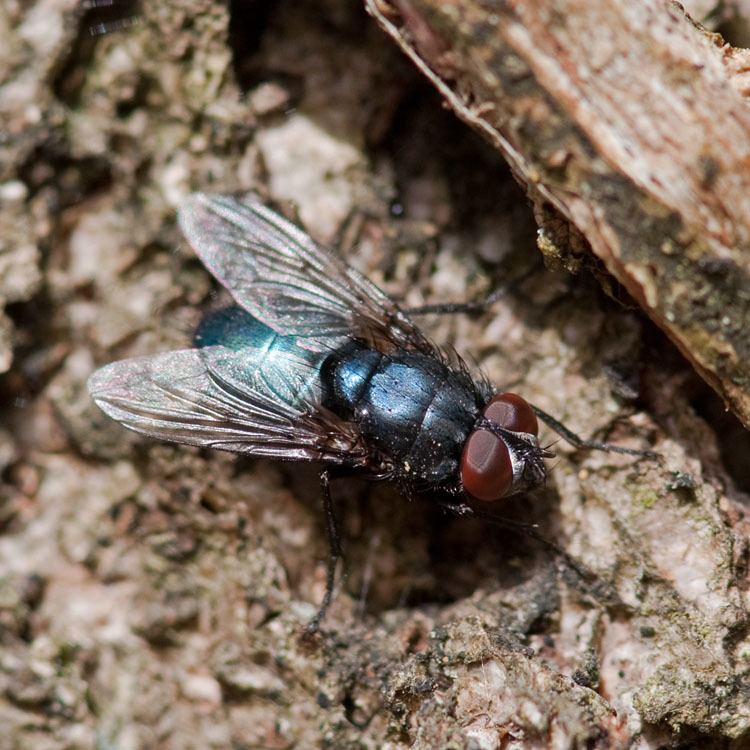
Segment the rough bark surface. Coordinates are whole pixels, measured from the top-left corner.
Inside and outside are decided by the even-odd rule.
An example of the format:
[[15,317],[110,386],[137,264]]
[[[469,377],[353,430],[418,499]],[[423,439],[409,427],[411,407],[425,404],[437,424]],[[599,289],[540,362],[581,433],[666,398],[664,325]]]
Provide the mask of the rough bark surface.
[[478,0],[400,0],[392,5],[403,12],[401,19],[386,17],[388,4],[367,0],[371,12],[432,79],[455,110],[500,149],[542,213],[547,203],[567,218],[586,239],[597,257],[670,337],[743,422],[750,427],[750,106],[750,52],[728,46],[721,37],[697,26],[681,6],[666,0],[618,0],[606,3],[559,0],[513,0],[501,3]]
[[[570,265],[577,246],[581,274],[544,269],[535,246],[535,217],[499,155],[455,119],[359,6],[347,1],[218,4],[210,0],[143,4],[138,21],[109,36],[88,34],[97,17],[71,0],[0,4],[0,544],[0,748],[506,748],[742,747],[750,737],[750,693],[747,582],[747,436],[654,325],[608,298],[585,268],[585,243],[561,216],[536,204],[548,256],[555,246]],[[95,367],[113,359],[183,346],[218,290],[175,230],[174,206],[195,189],[259,191],[408,305],[477,297],[506,284],[508,294],[482,316],[424,321],[431,336],[473,358],[499,386],[519,392],[584,435],[659,450],[662,461],[574,451],[561,443],[546,491],[510,500],[500,513],[538,527],[568,555],[476,520],[450,518],[426,504],[407,503],[393,487],[345,479],[333,486],[343,520],[347,576],[318,640],[300,637],[323,593],[327,552],[314,467],[263,462],[149,442],[108,421],[90,401],[84,383]],[[560,106],[548,97],[525,138],[549,162],[556,136],[562,149],[556,186],[588,221],[579,190],[564,191],[588,135],[564,130]],[[635,182],[623,180],[597,223],[623,269],[636,262],[614,240],[615,199],[631,196],[641,213],[657,205],[635,201]],[[716,251],[725,230],[697,231],[696,253]],[[526,66],[517,71],[532,104],[538,84]],[[715,185],[734,175],[722,154]],[[732,248],[725,271],[731,278],[739,264]],[[603,159],[590,183],[614,170]],[[679,30],[686,23],[674,8],[665,11]],[[656,38],[657,21],[641,35]]]

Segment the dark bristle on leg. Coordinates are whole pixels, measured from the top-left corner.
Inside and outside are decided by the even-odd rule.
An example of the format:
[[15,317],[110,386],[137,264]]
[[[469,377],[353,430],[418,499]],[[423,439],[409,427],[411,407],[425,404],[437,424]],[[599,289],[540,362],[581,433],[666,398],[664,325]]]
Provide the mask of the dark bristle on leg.
[[84,13],[84,25],[91,36],[100,36],[120,31],[129,28],[140,21],[140,5],[139,0],[82,0],[80,6]]
[[660,454],[650,450],[632,449],[618,446],[598,441],[586,440],[582,438],[574,433],[553,417],[537,407],[532,405],[532,409],[538,418],[571,445],[577,448],[582,449],[598,450],[608,452],[651,458],[660,458]]
[[342,553],[339,534],[330,489],[330,475],[328,470],[324,470],[320,476],[324,514],[326,522],[326,532],[329,545],[329,556],[326,573],[326,588],[323,600],[317,613],[306,627],[306,634],[313,635],[317,633],[332,601],[336,569],[338,562],[342,557]]

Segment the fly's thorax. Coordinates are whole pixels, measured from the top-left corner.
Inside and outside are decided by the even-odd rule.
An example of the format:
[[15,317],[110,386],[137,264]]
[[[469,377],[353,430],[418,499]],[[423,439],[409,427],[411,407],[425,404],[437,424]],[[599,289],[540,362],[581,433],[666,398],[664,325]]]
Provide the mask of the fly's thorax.
[[356,341],[350,341],[346,345],[330,354],[321,366],[321,379],[324,389],[324,405],[340,416],[346,419],[354,419],[359,405],[363,398],[369,382],[373,374],[378,368],[384,355]]
[[365,440],[388,457],[404,478],[436,485],[456,480],[463,446],[479,414],[478,398],[473,383],[433,357],[411,352],[382,353],[360,346],[349,346],[330,357],[323,370],[328,396],[327,405],[343,417],[356,422]]
[[421,428],[415,437],[407,458],[414,466],[414,473],[421,479],[435,485],[454,484],[459,476],[460,462],[464,446],[479,414],[477,395],[474,386],[469,380],[455,376],[450,370],[447,378],[435,389],[434,396],[424,412],[421,423]]

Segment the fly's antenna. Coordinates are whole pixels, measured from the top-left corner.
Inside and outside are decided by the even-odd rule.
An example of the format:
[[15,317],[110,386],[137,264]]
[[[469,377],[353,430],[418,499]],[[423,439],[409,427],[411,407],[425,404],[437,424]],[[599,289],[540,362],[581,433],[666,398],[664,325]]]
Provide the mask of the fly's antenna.
[[554,471],[561,462],[561,460],[559,459],[549,467],[549,471],[550,473]]
[[558,444],[560,442],[559,438],[552,441],[546,445],[541,448],[545,451],[551,451],[554,446]]

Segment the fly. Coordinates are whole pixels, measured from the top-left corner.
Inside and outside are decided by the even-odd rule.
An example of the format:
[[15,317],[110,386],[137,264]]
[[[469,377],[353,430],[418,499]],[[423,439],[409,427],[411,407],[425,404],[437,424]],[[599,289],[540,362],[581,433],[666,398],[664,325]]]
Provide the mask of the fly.
[[498,391],[485,379],[474,377],[460,358],[434,346],[411,319],[423,312],[456,312],[462,306],[448,305],[404,311],[373,283],[255,198],[196,194],[186,199],[178,214],[180,228],[203,263],[232,296],[235,305],[205,315],[189,348],[115,362],[96,370],[87,383],[93,399],[104,412],[128,428],[154,438],[262,457],[322,463],[321,484],[331,550],[324,601],[309,630],[316,631],[330,602],[340,550],[329,486],[332,472],[354,469],[373,479],[395,480],[407,494],[431,492],[458,513],[479,513],[506,497],[543,486],[548,476],[544,460],[554,455],[539,445],[538,418],[575,446],[648,456],[656,454],[583,440],[517,394]]

